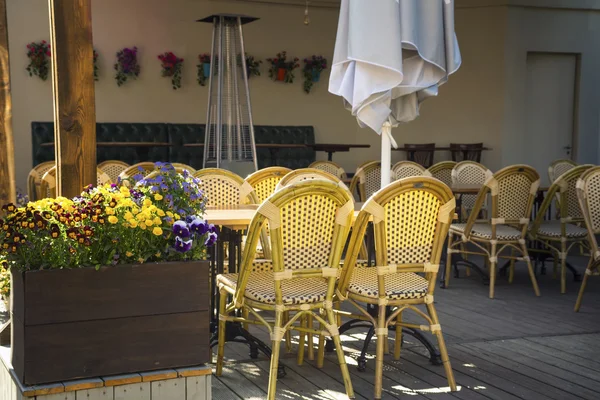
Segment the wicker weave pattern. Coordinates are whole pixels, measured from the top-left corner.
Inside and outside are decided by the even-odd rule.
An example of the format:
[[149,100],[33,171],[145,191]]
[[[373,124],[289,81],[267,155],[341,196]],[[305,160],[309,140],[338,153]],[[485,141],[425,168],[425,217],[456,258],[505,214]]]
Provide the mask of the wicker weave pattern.
[[322,196],[307,196],[293,200],[284,206],[281,211],[282,219],[284,248],[283,253],[285,268],[295,269],[306,268],[320,268],[327,267],[330,253],[334,226],[330,221],[335,220],[337,206],[333,200]]
[[322,170],[313,168],[301,168],[293,171],[284,176],[278,184],[276,190],[279,190],[284,187],[300,182],[311,180],[326,180],[331,181],[337,183],[340,187],[346,188],[345,184],[336,176]]
[[99,164],[97,168],[108,174],[112,181],[115,182],[117,181],[120,174],[127,169],[130,165],[124,162],[117,160],[108,160]]
[[566,172],[578,165],[571,160],[557,160],[551,163],[548,170],[548,176],[551,183],[552,183],[559,177]]
[[422,176],[426,170],[423,166],[414,162],[410,161],[400,161],[392,167],[393,175],[396,179],[400,179],[415,176]]
[[[504,225],[498,225],[496,229],[496,240],[517,240],[522,238],[521,231],[510,226]],[[479,224],[475,223],[472,228],[471,233],[473,237],[490,240],[493,238],[490,224]],[[451,224],[451,231],[459,234],[463,234],[465,230],[466,224],[463,223],[459,224]]]
[[589,224],[595,234],[600,233],[600,170],[594,168],[593,172],[587,175],[584,188],[586,205],[590,216]]
[[346,179],[347,177],[346,173],[343,168],[339,165],[331,161],[315,161],[309,165],[309,168],[313,168],[322,170],[336,176],[340,179]]
[[[386,291],[385,296],[390,299],[418,299],[426,296],[428,289],[428,281],[424,278],[414,273],[403,273],[391,275],[386,281],[385,286]],[[352,293],[376,299],[379,297],[378,288],[378,280],[376,268],[356,268],[349,284],[348,290]]]
[[[487,168],[483,165],[473,161],[463,161],[456,164],[451,174],[453,183],[462,184],[480,184],[482,185],[491,174]],[[465,211],[470,210],[474,207],[477,195],[463,194],[465,195],[461,195],[462,201],[462,206]]]
[[[41,183],[41,188],[42,198],[47,197],[53,198],[57,196],[56,185],[57,187],[56,172],[56,167],[54,166],[47,171],[42,178]],[[106,183],[111,183],[112,181],[108,175],[103,171],[97,168],[97,185],[102,185]]]
[[518,220],[522,218],[529,218],[528,211],[528,204],[532,182],[526,175],[518,174],[512,174],[503,178],[498,181],[499,186],[498,203],[498,213],[497,217],[512,220]]
[[398,195],[384,206],[386,212],[387,230],[386,238],[389,264],[419,263],[425,263],[430,259],[440,203],[439,199],[429,192],[415,190]]
[[365,171],[365,200],[369,198],[376,192],[381,188],[381,168],[380,166],[377,168],[373,168]]
[[[560,221],[544,221],[540,226],[538,231],[540,235],[558,238],[562,237],[562,230]],[[587,231],[585,228],[572,224],[565,224],[566,236],[568,238],[583,238],[587,235]]]
[[283,167],[276,166],[274,167],[268,167],[255,172],[246,177],[246,181],[253,187],[259,202],[261,203],[274,193],[277,185],[283,177],[291,171],[290,169]]
[[452,184],[452,169],[456,166],[456,162],[452,161],[442,161],[431,166],[428,170],[433,177],[441,181],[450,187]]
[[41,190],[41,181],[44,174],[55,165],[54,161],[49,161],[38,164],[34,167],[30,172],[28,176],[28,196],[31,202],[39,199],[43,197]]
[[568,182],[567,192],[566,193],[566,197],[567,201],[566,202],[567,212],[568,216],[574,219],[583,219],[583,214],[580,206],[578,201],[576,185],[577,183],[577,179],[570,179]]
[[118,178],[125,179],[130,178],[140,173],[144,177],[146,176],[155,170],[155,165],[151,162],[140,162],[142,163],[135,164],[122,171]]
[[206,197],[208,206],[226,206],[252,203],[256,203],[254,192],[250,194],[251,199],[247,198],[241,199],[243,179],[235,173],[226,170],[215,168],[208,168],[197,171],[193,176],[200,179],[200,185]]

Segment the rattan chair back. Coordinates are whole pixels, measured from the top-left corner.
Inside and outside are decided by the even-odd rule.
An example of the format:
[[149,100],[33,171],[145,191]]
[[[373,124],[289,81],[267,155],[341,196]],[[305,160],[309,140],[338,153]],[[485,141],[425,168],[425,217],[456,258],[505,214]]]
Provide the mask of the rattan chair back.
[[119,160],[107,160],[99,164],[98,163],[98,168],[108,174],[113,182],[117,182],[119,175],[124,171],[130,166],[129,164]]
[[145,177],[156,169],[155,163],[150,162],[142,162],[132,165],[120,173],[119,179],[123,180],[132,178],[137,175],[141,175]]
[[396,163],[392,168],[392,176],[396,179],[400,179],[409,177],[420,176],[430,176],[425,167],[415,162],[406,160],[403,160]]
[[183,173],[184,169],[188,171],[190,175],[194,174],[197,170],[194,168],[186,164],[180,163],[171,163],[171,164],[175,169],[178,173]]
[[477,217],[485,203],[487,196],[491,194],[491,240],[497,240],[496,225],[511,225],[521,230],[521,237],[525,237],[529,224],[534,201],[540,184],[540,177],[535,169],[527,165],[514,165],[503,168],[487,179],[477,196],[475,204],[465,226],[464,235],[468,237]]
[[552,162],[548,169],[548,177],[551,184],[560,176],[564,173],[577,166],[577,163],[571,160],[565,159],[560,159]]
[[193,176],[200,179],[200,186],[207,201],[206,205],[213,207],[233,206],[243,204],[257,204],[258,200],[254,191],[251,185],[238,175],[230,171],[217,168],[208,168],[199,170]]
[[31,202],[45,197],[47,196],[42,195],[41,188],[41,183],[43,175],[50,169],[55,166],[55,161],[48,161],[39,164],[34,167],[30,172],[28,176],[28,196]]
[[[451,173],[453,184],[466,184],[483,185],[485,181],[493,175],[491,171],[483,165],[474,161],[462,161],[457,163]],[[464,194],[460,196],[462,202],[461,209],[461,216],[465,219],[473,208],[474,207],[477,195],[471,194]]]
[[331,161],[315,161],[308,166],[308,168],[313,168],[322,170],[331,174],[338,177],[340,180],[347,179],[347,175],[344,169],[338,164]]
[[589,233],[593,240],[592,245],[593,249],[592,253],[596,258],[600,258],[599,248],[595,236],[600,234],[600,165],[587,170],[586,172],[582,174],[576,185],[578,198],[584,219],[588,228]]
[[450,187],[452,184],[452,171],[454,167],[455,167],[457,163],[453,161],[443,161],[435,164],[428,168],[428,172],[435,178],[441,181]]
[[[57,196],[56,189],[57,185],[56,172],[56,167],[54,166],[47,171],[42,178],[41,183],[41,190],[42,198],[54,198]],[[110,176],[105,172],[97,168],[97,180],[96,185],[102,185],[108,183],[112,183]]]
[[284,187],[300,182],[310,180],[326,180],[334,182],[347,190],[348,190],[344,183],[336,176],[322,170],[313,168],[301,168],[293,171],[284,176],[277,185],[276,191]]
[[363,202],[367,200],[367,199],[381,188],[381,165],[380,161],[371,161],[360,166],[357,170],[350,184],[350,189],[351,193],[359,195],[358,196],[359,201]]
[[274,193],[278,184],[284,176],[291,172],[292,170],[288,168],[279,166],[274,166],[261,169],[247,176],[245,180],[253,187],[259,202],[264,201]]

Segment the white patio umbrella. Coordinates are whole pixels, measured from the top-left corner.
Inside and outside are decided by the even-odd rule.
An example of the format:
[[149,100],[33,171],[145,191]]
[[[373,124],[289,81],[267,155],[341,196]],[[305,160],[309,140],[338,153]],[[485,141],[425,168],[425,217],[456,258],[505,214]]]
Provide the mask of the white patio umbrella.
[[368,126],[380,135],[382,140],[381,159],[382,187],[390,183],[391,155],[391,145],[397,146],[391,134],[391,128],[402,122],[410,122],[418,116],[420,103],[429,97],[438,95],[438,88],[460,67],[461,57],[454,29],[454,0],[342,0],[329,87],[329,92],[343,97],[345,106],[356,116],[360,127]]

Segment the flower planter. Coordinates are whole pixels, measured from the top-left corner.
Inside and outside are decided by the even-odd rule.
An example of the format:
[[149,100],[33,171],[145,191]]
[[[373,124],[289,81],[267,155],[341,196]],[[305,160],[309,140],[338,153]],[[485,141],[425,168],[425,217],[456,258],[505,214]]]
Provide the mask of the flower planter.
[[209,63],[203,63],[203,73],[206,78],[208,78],[210,75],[210,70],[211,64]]
[[286,73],[287,72],[286,69],[282,68],[279,68],[277,71],[277,81],[285,81]]
[[312,70],[312,82],[319,82],[320,78],[321,72],[317,70]]
[[31,385],[77,379],[197,365],[210,361],[209,332],[208,261],[171,262],[101,267],[98,271],[93,268],[31,271],[26,272],[12,271],[12,322],[13,326],[12,361],[17,376],[24,385]]

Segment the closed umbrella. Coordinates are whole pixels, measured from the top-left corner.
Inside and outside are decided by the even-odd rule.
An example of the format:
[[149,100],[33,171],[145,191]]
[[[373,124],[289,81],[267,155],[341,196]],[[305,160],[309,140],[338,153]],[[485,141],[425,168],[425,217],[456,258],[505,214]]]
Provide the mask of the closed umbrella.
[[345,106],[356,116],[360,126],[371,128],[381,136],[382,187],[390,183],[391,155],[391,144],[397,147],[391,134],[391,128],[402,122],[410,122],[418,116],[420,103],[430,97],[437,95],[439,86],[447,81],[449,75],[455,72],[460,66],[461,58],[454,29],[454,0],[342,0],[329,87],[330,92],[343,98]]

